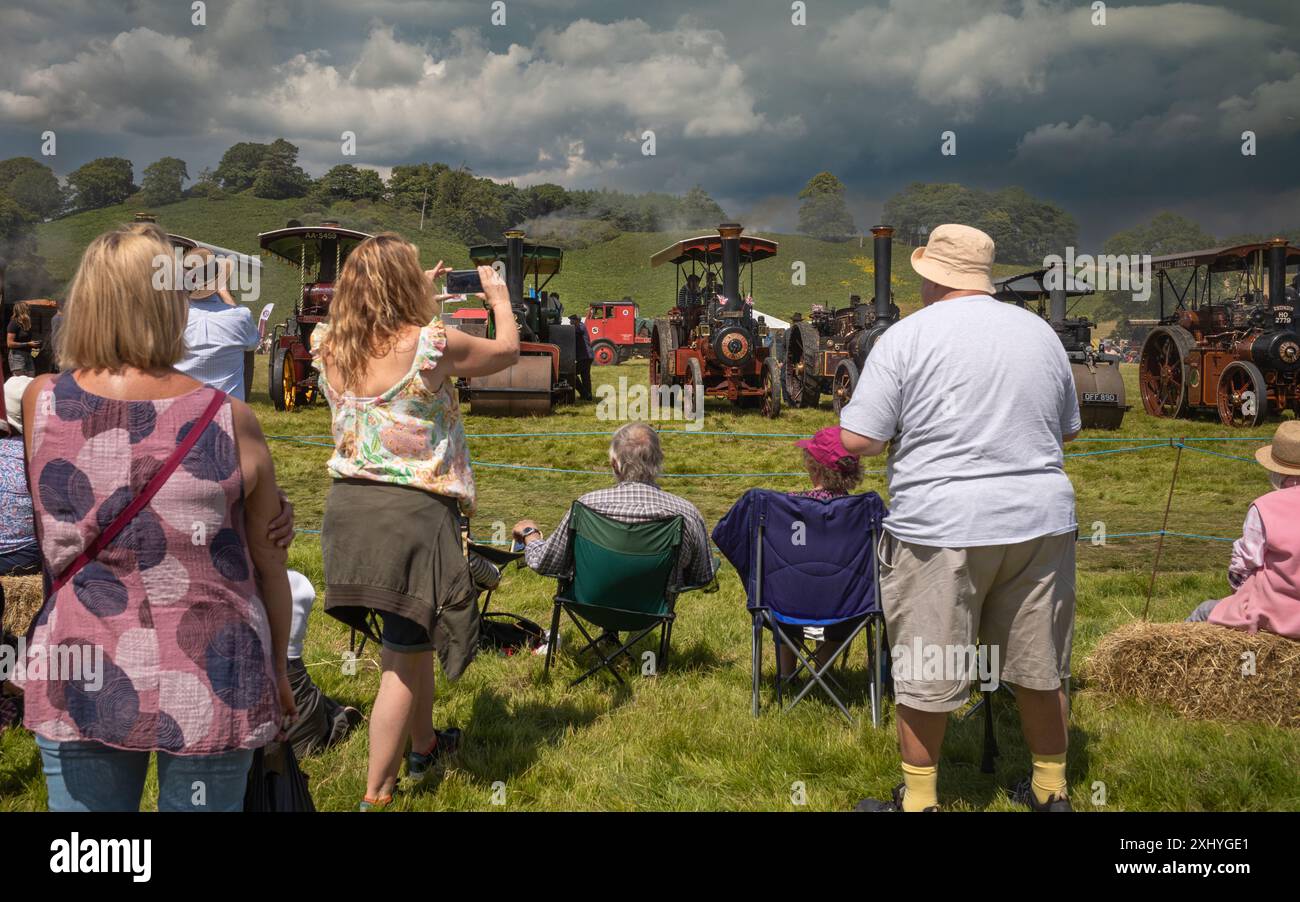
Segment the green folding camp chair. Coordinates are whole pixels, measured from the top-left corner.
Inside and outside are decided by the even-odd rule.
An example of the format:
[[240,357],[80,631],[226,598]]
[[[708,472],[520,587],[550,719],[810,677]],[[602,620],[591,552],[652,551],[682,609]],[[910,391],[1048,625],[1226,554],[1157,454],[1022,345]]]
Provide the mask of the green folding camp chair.
[[[609,670],[621,684],[627,684],[612,664],[622,655],[631,656],[631,648],[656,629],[661,631],[656,673],[666,667],[677,595],[688,588],[672,585],[682,545],[683,521],[681,516],[636,523],[623,523],[598,513],[575,501],[569,518],[574,565],[574,578],[562,582],[556,594],[545,671],[549,673],[563,610],[588,642],[575,656],[594,651],[600,661],[571,683],[575,686],[603,668]],[[602,631],[594,639],[583,621]],[[625,643],[618,640],[619,632],[631,635]],[[606,655],[604,646],[615,648]]]

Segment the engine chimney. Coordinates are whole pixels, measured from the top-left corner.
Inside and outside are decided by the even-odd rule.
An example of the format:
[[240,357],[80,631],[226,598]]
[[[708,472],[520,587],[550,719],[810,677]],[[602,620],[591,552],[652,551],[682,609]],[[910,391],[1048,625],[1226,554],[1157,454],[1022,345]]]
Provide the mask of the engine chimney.
[[506,257],[506,281],[512,305],[519,306],[523,304],[523,295],[524,273],[523,261],[524,231],[516,229],[505,231],[507,252]]
[[719,225],[718,231],[721,238],[723,282],[722,293],[726,300],[723,310],[738,311],[744,308],[740,293],[740,237],[743,231],[743,225],[736,223],[724,223]]
[[1068,296],[1064,285],[1060,285],[1049,290],[1049,314],[1050,322],[1054,325],[1062,324],[1066,320]]
[[892,301],[891,284],[892,260],[892,237],[895,231],[893,227],[878,225],[871,229],[873,237],[875,308],[877,320],[888,320],[891,316],[890,310]]
[[1287,239],[1279,237],[1270,240],[1267,255],[1269,307],[1285,305],[1286,275]]

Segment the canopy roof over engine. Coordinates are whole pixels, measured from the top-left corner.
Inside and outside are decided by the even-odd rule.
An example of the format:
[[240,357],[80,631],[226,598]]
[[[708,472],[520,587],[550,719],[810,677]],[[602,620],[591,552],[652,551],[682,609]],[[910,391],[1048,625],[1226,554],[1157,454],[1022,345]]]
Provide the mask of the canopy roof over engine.
[[[1240,271],[1249,268],[1252,257],[1262,252],[1266,252],[1273,246],[1272,242],[1258,242],[1239,245],[1190,251],[1153,257],[1152,268],[1157,271],[1185,267],[1207,267],[1210,272]],[[1300,265],[1300,249],[1293,246],[1286,246],[1286,266]]]
[[[1050,292],[1043,277],[1052,270],[1041,268],[1032,271],[994,280],[995,299],[1012,302],[1041,300],[1049,296]],[[1066,295],[1073,297],[1094,294],[1094,288],[1085,281],[1065,272],[1063,280]]]
[[339,259],[343,259],[362,242],[371,236],[365,233],[332,225],[294,226],[258,234],[259,243],[263,253],[276,257],[295,266],[302,266],[308,271],[313,271],[319,266],[322,246],[328,242],[338,241],[337,254]]
[[[692,262],[708,265],[722,262],[722,238],[717,233],[677,242],[652,256],[650,261],[653,268],[667,263],[678,265]],[[741,265],[773,257],[778,253],[778,242],[743,234],[739,239]]]
[[[564,253],[560,247],[543,245],[525,241],[523,245],[524,276],[550,276],[558,274],[561,270]],[[491,265],[499,260],[507,260],[508,248],[507,244],[488,244],[469,247],[469,254],[472,261],[476,266]]]

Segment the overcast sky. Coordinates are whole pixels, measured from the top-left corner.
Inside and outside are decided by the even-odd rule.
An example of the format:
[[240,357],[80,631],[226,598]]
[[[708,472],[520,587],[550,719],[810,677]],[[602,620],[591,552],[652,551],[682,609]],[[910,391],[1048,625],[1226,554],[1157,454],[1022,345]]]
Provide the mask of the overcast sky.
[[[1085,247],[1164,208],[1192,215],[1217,234],[1300,224],[1300,1],[1242,0],[1231,3],[1106,3],[1105,26],[1095,25],[1089,0],[807,0],[806,25],[794,25],[789,0],[723,0],[691,3],[608,0],[504,0],[506,24],[494,26],[492,1],[410,2],[403,0],[207,0],[205,26],[194,26],[189,0],[5,0],[0,12],[0,157],[40,154],[40,133],[56,131],[58,155],[46,161],[62,176],[95,156],[126,155],[137,170],[166,154],[186,160],[193,177],[236,141],[287,138],[301,148],[301,162],[314,176],[343,161],[387,171],[398,163],[438,160],[521,185],[548,180],[572,187],[684,191],[697,183],[753,228],[790,229],[798,191],[812,174],[827,168],[845,181],[860,228],[874,224],[884,199],[911,181],[956,181],[989,189],[1016,184],[1060,204],[1080,220]],[[342,156],[340,134],[357,133],[357,156]],[[1241,155],[1241,132],[1257,134],[1257,156]],[[956,132],[956,156],[940,154],[944,130]],[[641,134],[655,132],[656,155],[643,156]]]

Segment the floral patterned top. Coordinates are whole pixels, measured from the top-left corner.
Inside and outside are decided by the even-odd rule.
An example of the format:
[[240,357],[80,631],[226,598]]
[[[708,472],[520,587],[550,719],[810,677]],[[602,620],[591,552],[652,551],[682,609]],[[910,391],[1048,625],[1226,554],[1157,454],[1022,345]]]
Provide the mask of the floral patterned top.
[[319,382],[331,408],[335,451],[327,465],[334,478],[365,479],[413,487],[457,499],[463,514],[472,515],[475,505],[475,487],[461,413],[453,381],[446,378],[436,392],[429,389],[421,375],[434,369],[446,349],[446,326],[436,316],[421,332],[409,373],[377,397],[357,397],[353,392],[337,392],[329,384],[320,361],[320,345],[328,330],[328,323],[317,324],[311,338],[313,359],[321,373]]

